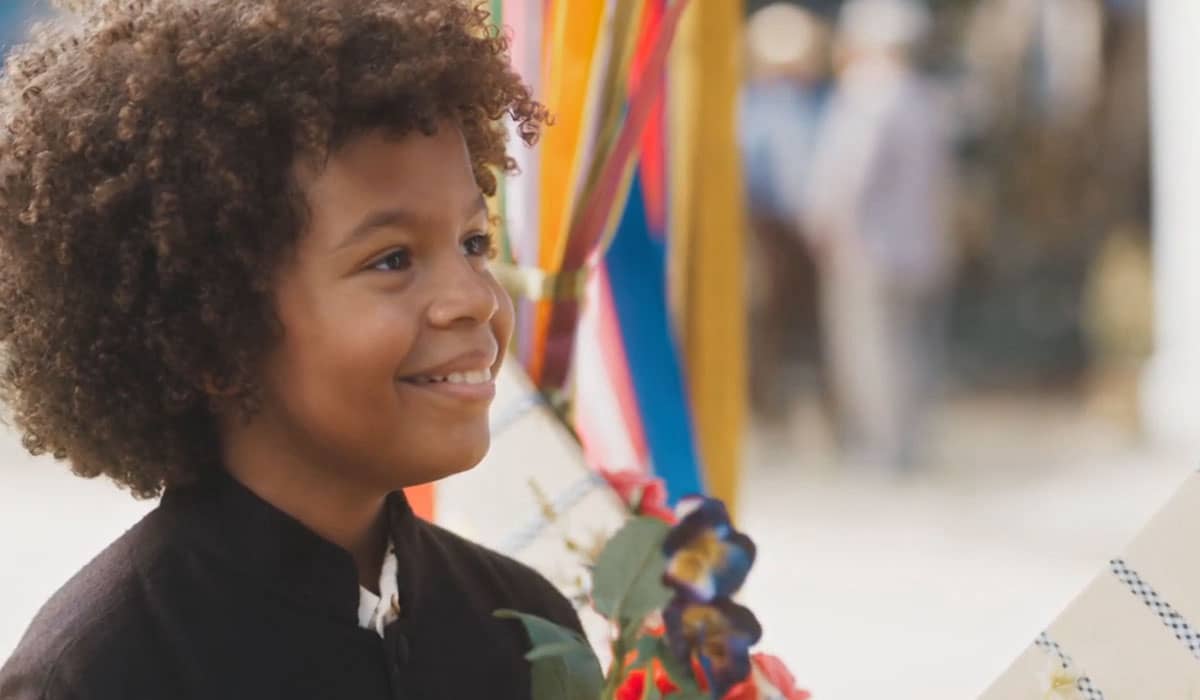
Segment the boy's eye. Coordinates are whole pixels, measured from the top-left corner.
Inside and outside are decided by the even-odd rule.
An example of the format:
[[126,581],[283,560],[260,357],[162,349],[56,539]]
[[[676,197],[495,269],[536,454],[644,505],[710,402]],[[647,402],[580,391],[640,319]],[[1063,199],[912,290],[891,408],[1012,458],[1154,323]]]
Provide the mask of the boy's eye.
[[464,252],[469,256],[482,257],[491,257],[495,254],[494,237],[489,233],[479,233],[469,236],[463,243]]
[[401,249],[390,252],[380,259],[373,265],[371,269],[381,271],[401,271],[411,267],[411,256],[408,250]]

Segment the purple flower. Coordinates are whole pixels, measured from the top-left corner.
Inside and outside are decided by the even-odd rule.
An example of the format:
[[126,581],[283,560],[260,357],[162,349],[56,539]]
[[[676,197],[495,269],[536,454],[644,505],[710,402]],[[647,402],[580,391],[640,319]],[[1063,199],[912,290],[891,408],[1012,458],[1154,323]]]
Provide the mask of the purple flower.
[[675,656],[685,662],[696,656],[708,679],[713,698],[722,698],[734,686],[746,680],[751,674],[750,648],[760,640],[762,632],[761,627],[751,611],[726,599],[719,599],[710,603],[692,601],[676,596],[662,612],[668,645]]
[[667,567],[663,579],[665,584],[693,601],[704,602],[730,597],[740,589],[754,561],[756,553],[755,545],[749,537],[733,528],[725,505],[717,499],[705,498],[668,533],[663,546],[663,553],[667,560]]

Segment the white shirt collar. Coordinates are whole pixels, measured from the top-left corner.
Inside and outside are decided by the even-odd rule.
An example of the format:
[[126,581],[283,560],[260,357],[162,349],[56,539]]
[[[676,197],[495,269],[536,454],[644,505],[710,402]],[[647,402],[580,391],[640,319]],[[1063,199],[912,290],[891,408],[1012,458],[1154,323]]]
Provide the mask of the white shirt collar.
[[389,541],[380,576],[378,595],[361,586],[359,588],[359,597],[358,618],[360,627],[373,630],[382,637],[384,628],[400,616],[401,611],[398,593],[398,563],[394,545]]

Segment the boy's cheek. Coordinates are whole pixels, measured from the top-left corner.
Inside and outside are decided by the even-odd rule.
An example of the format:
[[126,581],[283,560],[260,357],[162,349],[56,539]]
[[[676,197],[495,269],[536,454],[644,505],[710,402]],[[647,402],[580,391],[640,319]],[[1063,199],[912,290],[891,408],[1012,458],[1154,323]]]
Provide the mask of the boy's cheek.
[[494,290],[498,300],[498,306],[496,314],[491,323],[493,330],[502,352],[506,349],[513,333],[515,311],[513,300],[499,282],[493,279]]

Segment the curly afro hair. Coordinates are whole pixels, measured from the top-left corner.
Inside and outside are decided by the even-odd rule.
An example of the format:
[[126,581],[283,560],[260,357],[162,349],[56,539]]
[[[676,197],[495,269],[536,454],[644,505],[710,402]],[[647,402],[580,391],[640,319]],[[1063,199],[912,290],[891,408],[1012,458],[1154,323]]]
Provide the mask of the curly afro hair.
[[346,139],[365,130],[432,133],[439,120],[453,120],[463,131],[480,189],[493,195],[497,171],[514,168],[505,151],[507,117],[524,142],[533,145],[548,115],[509,65],[506,43],[482,8],[448,0],[109,0],[75,5],[73,14],[36,28],[30,41],[10,54],[0,91],[0,391],[28,451],[67,460],[81,477],[108,476],[140,497],[153,497],[172,485],[195,481],[219,462],[214,395],[235,395],[242,409],[253,411],[256,363],[281,333],[272,295],[272,277],[304,228],[305,205],[292,174],[298,158],[326,159]]

